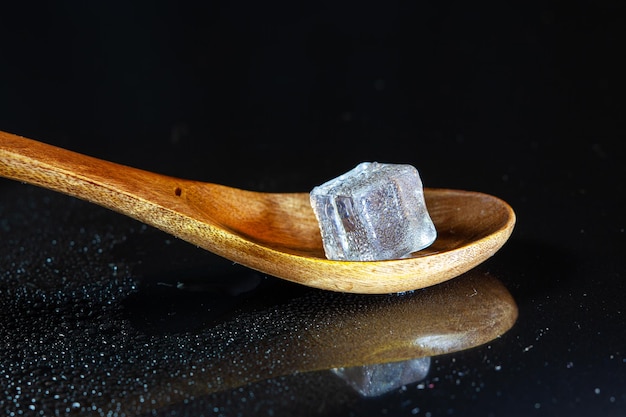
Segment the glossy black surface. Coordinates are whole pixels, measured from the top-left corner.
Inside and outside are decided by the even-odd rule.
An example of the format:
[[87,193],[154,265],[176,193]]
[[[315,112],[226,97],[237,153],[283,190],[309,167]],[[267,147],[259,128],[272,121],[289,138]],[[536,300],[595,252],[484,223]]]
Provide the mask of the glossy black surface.
[[[624,6],[617,2],[557,4],[393,3],[330,2],[269,4],[260,2],[178,4],[174,2],[108,2],[104,5],[62,1],[45,5],[16,4],[0,14],[0,129],[111,160],[167,174],[264,191],[305,191],[365,160],[414,164],[427,186],[475,190],[497,195],[511,204],[518,216],[516,231],[501,252],[478,268],[502,280],[519,305],[519,319],[511,331],[482,347],[433,358],[427,378],[376,398],[363,398],[329,371],[285,376],[160,407],[156,415],[476,415],[617,416],[626,414],[625,251],[623,73],[620,63],[623,54]],[[298,297],[321,297],[317,292],[266,278],[101,208],[15,182],[0,179],[0,404],[9,412],[77,411],[90,405],[73,401],[105,376],[97,373],[120,365],[121,385],[162,384],[165,394],[189,359],[203,350],[197,336],[244,311],[267,312]],[[172,378],[158,380],[127,364],[154,356]],[[93,346],[100,346],[109,361],[104,365]],[[241,282],[235,291],[225,283]]]

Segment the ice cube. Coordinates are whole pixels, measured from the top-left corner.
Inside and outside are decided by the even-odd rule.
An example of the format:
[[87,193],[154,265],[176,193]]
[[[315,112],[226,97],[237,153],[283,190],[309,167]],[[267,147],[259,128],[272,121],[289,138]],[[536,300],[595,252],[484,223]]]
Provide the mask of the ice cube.
[[319,223],[326,257],[333,260],[367,261],[393,259],[407,256],[432,244],[436,237],[436,230],[427,210],[424,200],[422,183],[418,172],[412,165],[364,162],[348,172],[313,189],[310,194],[311,204]]

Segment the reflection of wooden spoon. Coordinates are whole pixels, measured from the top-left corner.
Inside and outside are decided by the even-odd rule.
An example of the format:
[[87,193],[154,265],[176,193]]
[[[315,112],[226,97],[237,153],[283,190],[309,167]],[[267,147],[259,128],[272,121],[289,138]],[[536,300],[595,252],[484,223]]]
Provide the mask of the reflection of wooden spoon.
[[399,295],[367,296],[321,292],[310,292],[285,304],[261,311],[243,312],[209,332],[212,337],[198,338],[197,342],[215,346],[214,354],[209,357],[194,357],[192,352],[180,352],[187,359],[176,371],[180,378],[171,378],[172,371],[163,369],[150,384],[148,392],[127,393],[125,405],[133,408],[143,406],[137,400],[141,395],[147,404],[153,400],[156,407],[179,402],[186,398],[234,388],[253,382],[279,376],[318,370],[400,361],[463,350],[488,342],[506,332],[514,323],[517,317],[517,307],[509,292],[496,278],[474,270],[452,281],[416,292]]
[[406,291],[433,285],[457,276],[489,258],[506,242],[514,226],[515,216],[511,207],[500,199],[482,193],[440,189],[425,189],[426,204],[440,236],[431,247],[405,259],[370,262],[352,262],[332,261],[325,258],[318,226],[307,193],[289,194],[251,192],[214,184],[173,178],[97,159],[0,131],[0,175],[68,194],[109,208],[144,222],[238,263],[280,278],[323,289],[360,293],[385,293]]

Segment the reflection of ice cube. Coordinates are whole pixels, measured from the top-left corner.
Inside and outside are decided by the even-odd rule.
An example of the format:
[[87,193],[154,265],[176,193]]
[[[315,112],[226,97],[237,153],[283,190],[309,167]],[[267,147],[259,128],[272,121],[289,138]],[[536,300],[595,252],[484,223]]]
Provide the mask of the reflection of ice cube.
[[340,368],[335,368],[331,371],[343,379],[353,388],[363,396],[370,397],[378,396],[408,384],[419,381],[427,377],[431,362],[430,357],[424,357],[400,362],[379,364],[360,367]]
[[371,163],[365,162],[348,172],[313,189],[310,195],[311,203],[319,223],[323,242],[327,258],[335,260],[360,260],[364,261],[400,258],[431,245],[436,237],[436,230],[428,214],[424,200],[422,184],[418,171],[411,165]]

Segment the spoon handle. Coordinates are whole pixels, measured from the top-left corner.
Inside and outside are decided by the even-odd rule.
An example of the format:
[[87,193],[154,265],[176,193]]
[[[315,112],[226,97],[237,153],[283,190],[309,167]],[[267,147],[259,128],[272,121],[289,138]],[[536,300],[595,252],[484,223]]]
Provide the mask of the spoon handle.
[[8,133],[0,131],[0,176],[24,182],[73,196],[108,208],[153,225],[154,210],[161,206],[172,207],[181,180],[129,167],[95,158]]

